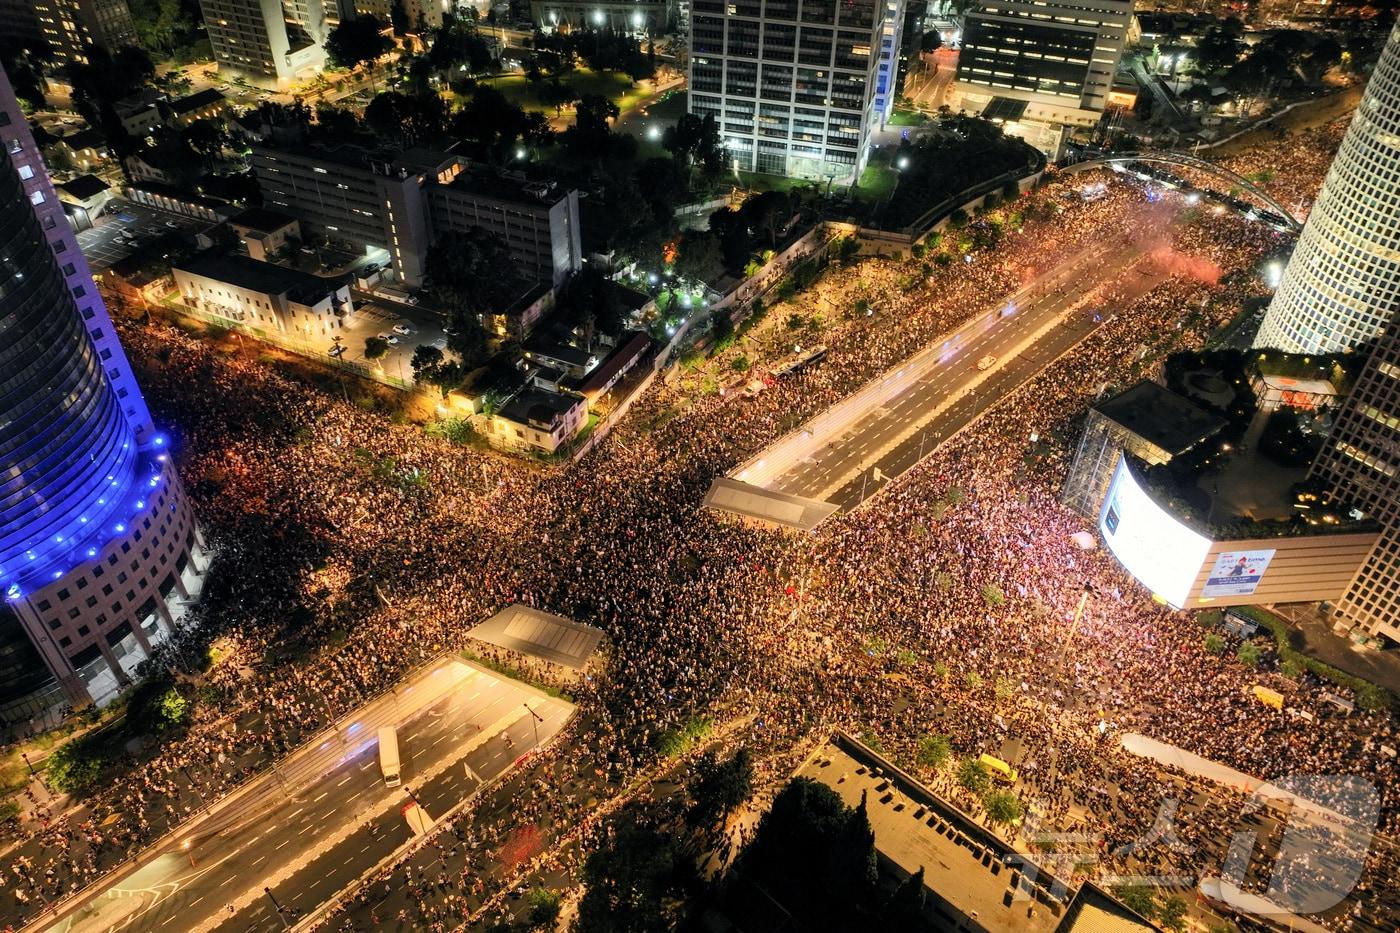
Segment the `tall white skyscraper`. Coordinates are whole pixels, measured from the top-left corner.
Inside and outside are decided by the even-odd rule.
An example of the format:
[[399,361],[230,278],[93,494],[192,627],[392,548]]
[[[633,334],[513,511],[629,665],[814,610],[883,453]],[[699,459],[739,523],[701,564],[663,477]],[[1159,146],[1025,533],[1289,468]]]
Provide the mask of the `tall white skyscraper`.
[[714,116],[732,159],[741,170],[846,182],[857,176],[865,167],[872,129],[879,129],[892,106],[900,32],[904,17],[904,0],[694,0],[692,12],[689,106],[691,113]]
[[1302,353],[1327,353],[1351,350],[1374,339],[1400,304],[1400,22],[1394,27],[1310,214],[1255,341],[1255,345]]
[[344,11],[336,0],[203,0],[201,5],[214,55],[220,66],[257,78],[264,78],[280,84],[315,73],[325,65],[324,43],[329,32],[341,21]]

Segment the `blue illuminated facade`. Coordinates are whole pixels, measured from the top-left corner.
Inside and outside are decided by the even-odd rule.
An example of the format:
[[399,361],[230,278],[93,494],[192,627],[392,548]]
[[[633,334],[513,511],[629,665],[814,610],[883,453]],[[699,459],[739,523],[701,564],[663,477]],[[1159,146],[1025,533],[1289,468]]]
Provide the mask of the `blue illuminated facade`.
[[[0,73],[0,354],[0,591],[4,598],[0,636],[11,641],[23,629],[70,703],[105,702],[131,681],[134,669],[178,624],[170,603],[194,598],[200,567],[192,558],[199,538],[161,437],[152,427],[149,413],[7,79]],[[0,688],[0,710],[20,699]],[[24,655],[15,645],[0,645],[0,657]]]

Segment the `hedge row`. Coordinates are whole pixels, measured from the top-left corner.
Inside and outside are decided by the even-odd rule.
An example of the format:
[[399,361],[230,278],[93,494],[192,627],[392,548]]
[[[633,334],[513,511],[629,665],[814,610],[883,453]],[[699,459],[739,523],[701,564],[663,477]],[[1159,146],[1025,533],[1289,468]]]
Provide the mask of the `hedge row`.
[[1355,697],[1357,705],[1366,710],[1381,710],[1391,708],[1395,702],[1395,697],[1384,688],[1298,651],[1291,646],[1288,626],[1285,620],[1262,608],[1249,606],[1232,607],[1232,611],[1255,622],[1272,633],[1281,666],[1290,662],[1311,672],[1321,678],[1351,690]]

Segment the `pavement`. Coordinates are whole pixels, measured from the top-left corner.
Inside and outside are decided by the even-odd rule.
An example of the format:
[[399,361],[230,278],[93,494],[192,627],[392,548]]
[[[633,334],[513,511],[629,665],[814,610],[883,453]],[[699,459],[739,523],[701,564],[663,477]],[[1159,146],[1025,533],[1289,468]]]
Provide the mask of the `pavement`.
[[[454,658],[447,658],[411,683],[346,718],[337,736],[283,763],[256,782],[236,803],[186,825],[140,868],[74,904],[47,931],[275,930],[336,895],[415,837],[403,808],[416,800],[432,819],[511,769],[537,744],[547,743],[571,718],[574,706]],[[398,788],[385,787],[378,765],[377,728],[391,723],[398,727],[404,782]]]
[[959,53],[957,49],[944,47],[934,51],[935,66],[926,65],[906,82],[904,93],[913,103],[916,109],[924,111],[934,111],[947,102],[947,93],[956,75]]
[[[117,199],[109,203],[120,204],[120,211],[104,216],[91,228],[76,234],[78,244],[94,273],[101,272],[136,252],[139,247],[172,232],[195,232],[211,226],[209,221],[161,211]],[[136,237],[137,243],[131,242],[132,234]]]
[[[1167,277],[1147,260],[1144,245],[1109,241],[1092,245],[991,307],[988,312],[928,347],[763,451],[736,471],[735,478],[766,488],[835,504],[845,511],[855,507],[1000,400],[1033,377],[1115,314],[1117,305],[1131,302]],[[1121,295],[1112,301],[1096,293],[1113,284]]]

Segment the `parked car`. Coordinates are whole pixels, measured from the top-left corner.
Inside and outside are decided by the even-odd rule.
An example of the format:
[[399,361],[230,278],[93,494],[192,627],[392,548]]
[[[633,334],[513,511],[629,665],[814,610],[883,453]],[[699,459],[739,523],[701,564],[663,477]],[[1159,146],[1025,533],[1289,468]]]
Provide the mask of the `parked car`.
[[389,345],[394,346],[399,343],[398,337],[390,333],[380,333],[378,337],[386,341]]
[[403,336],[408,336],[412,334],[412,330],[402,322],[401,322],[394,325],[392,329],[396,334]]
[[178,229],[180,225],[175,222],[170,220],[166,220],[164,225],[169,228],[174,229]]

